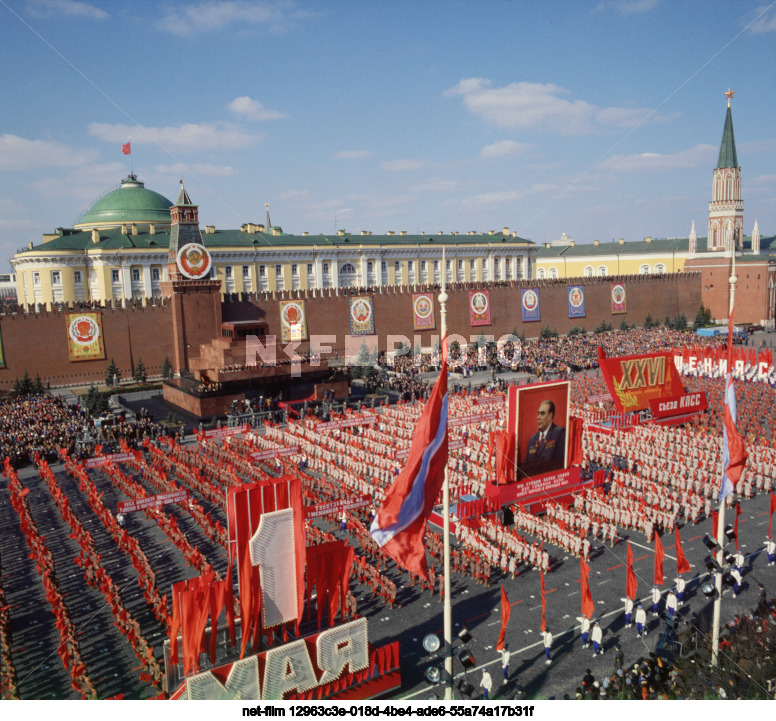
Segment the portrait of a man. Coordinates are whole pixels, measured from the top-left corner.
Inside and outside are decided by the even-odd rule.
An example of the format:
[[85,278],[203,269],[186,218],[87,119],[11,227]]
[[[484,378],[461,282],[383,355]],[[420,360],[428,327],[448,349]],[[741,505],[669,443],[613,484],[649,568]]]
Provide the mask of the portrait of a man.
[[545,399],[540,404],[537,411],[537,431],[529,440],[520,462],[520,470],[527,475],[534,475],[546,473],[564,468],[565,464],[566,436],[566,428],[555,423],[556,407],[553,400]]

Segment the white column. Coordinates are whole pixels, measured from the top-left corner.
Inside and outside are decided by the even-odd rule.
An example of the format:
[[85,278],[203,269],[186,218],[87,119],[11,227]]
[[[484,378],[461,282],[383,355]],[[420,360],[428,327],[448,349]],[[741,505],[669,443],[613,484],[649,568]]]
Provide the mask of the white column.
[[339,278],[338,261],[336,257],[332,257],[331,262],[331,267],[332,287],[339,288]]
[[120,272],[121,272],[122,288],[122,307],[125,307],[127,300],[131,299],[132,295],[131,274],[131,268],[126,265],[122,265]]
[[144,296],[146,298],[151,298],[153,294],[152,287],[151,274],[151,270],[150,266],[144,265],[142,268],[143,288]]
[[369,285],[368,274],[368,261],[367,257],[363,254],[361,254],[360,259],[360,284],[365,287]]
[[319,290],[323,288],[322,267],[322,261],[317,255],[314,259],[315,286],[315,288]]

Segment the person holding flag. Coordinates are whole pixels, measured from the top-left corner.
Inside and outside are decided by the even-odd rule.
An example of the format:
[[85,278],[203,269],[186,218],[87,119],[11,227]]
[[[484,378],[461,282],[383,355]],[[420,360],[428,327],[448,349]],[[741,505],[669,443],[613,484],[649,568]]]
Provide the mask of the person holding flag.
[[776,543],[770,536],[766,540],[765,548],[768,559],[768,565],[773,567],[776,563]]

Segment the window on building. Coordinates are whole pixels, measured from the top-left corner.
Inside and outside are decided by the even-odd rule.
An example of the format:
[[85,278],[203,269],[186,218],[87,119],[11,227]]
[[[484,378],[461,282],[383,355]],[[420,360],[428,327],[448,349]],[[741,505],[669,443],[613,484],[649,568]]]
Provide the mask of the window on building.
[[373,261],[368,261],[367,264],[367,272],[372,274],[374,266]]
[[280,264],[276,264],[275,267],[275,273],[276,277],[281,277],[282,275],[282,265]]
[[325,274],[329,274],[330,270],[330,267],[328,262],[324,262],[322,265],[322,272]]
[[298,277],[298,265],[296,264],[292,264],[291,267],[291,273],[293,277]]
[[116,283],[120,282],[119,270],[115,269],[114,268],[111,272],[112,283]]
[[308,277],[312,276],[314,271],[314,267],[312,263],[308,263],[307,266],[307,273]]
[[355,274],[356,270],[353,264],[346,262],[341,266],[340,271],[341,274]]
[[494,258],[494,268],[496,272],[497,273],[498,273],[500,266],[500,259],[498,258]]
[[248,265],[243,265],[242,268],[242,272],[243,278],[248,278],[250,275],[250,266]]
[[458,270],[462,272],[464,269],[464,261],[461,259],[459,259],[457,264]]
[[394,264],[394,270],[397,275],[401,272],[401,264],[399,261],[395,261]]
[[427,264],[425,260],[424,260],[422,261],[421,262],[421,272],[425,272],[427,268]]
[[141,274],[140,269],[136,268],[132,268],[132,281],[137,282],[141,281]]
[[593,277],[595,274],[595,270],[593,266],[586,266],[584,269],[583,273],[584,277]]
[[381,263],[381,272],[386,273],[387,271],[387,262],[383,261]]
[[651,268],[649,264],[642,264],[639,268],[639,274],[645,275],[651,273]]
[[597,271],[597,275],[600,276],[605,276],[609,275],[607,266],[602,265],[598,267]]
[[152,267],[151,272],[152,281],[160,281],[161,277],[161,275],[160,268],[153,268]]
[[537,278],[542,279],[546,278],[546,272],[544,268],[541,267],[537,269]]
[[225,277],[229,279],[233,277],[233,270],[232,266],[225,266]]
[[666,272],[666,266],[663,264],[656,264],[654,270],[655,274],[661,274]]
[[61,272],[59,271],[52,271],[52,285],[61,285]]
[[266,277],[266,266],[264,265],[259,265],[259,277],[264,278],[262,277]]
[[446,270],[449,271],[452,269],[452,261],[450,260],[446,260]]
[[77,284],[82,284],[83,282],[83,277],[81,271],[74,271],[74,283]]
[[558,278],[558,269],[554,267],[550,267],[548,273],[548,277],[551,278]]
[[[438,260],[434,260],[433,262],[434,266],[434,270],[435,272],[439,270],[439,262]],[[449,267],[449,260],[448,262],[448,269]]]
[[408,269],[411,273],[414,269],[414,261],[410,260],[409,262],[408,260]]
[[475,259],[471,259],[470,262],[470,270],[473,274],[476,270],[476,261]]

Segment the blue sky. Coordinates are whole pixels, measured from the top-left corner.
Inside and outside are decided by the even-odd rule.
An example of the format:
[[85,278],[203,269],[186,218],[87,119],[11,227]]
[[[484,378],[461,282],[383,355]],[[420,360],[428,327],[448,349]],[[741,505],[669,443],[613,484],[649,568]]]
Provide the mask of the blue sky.
[[776,234],[776,98],[773,75],[776,64],[776,4],[770,0],[604,0],[600,1],[428,0],[134,2],[55,0],[0,0],[0,252],[5,258],[59,226],[69,227],[105,191],[117,185],[130,169],[120,146],[131,136],[134,170],[147,186],[174,200],[181,177],[200,210],[200,223],[228,229],[263,220],[267,202],[273,222],[288,232],[333,233],[336,229],[433,233],[508,228],[539,244],[567,234],[581,244],[600,239],[686,236],[694,219],[700,236],[706,233],[711,184],[725,117],[725,90],[731,86],[738,157],[742,169],[746,235],[757,217],[762,234]]

